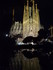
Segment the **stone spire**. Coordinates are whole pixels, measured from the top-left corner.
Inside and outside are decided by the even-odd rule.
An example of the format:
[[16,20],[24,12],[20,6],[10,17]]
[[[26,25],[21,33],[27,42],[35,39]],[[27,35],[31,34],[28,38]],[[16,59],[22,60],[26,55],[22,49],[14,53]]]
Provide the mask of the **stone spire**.
[[29,1],[27,0],[27,14],[28,16],[29,5]]
[[25,19],[25,7],[24,5],[24,9],[23,18],[23,22]]
[[40,28],[40,22],[39,11],[36,3],[36,12],[35,10],[36,15],[37,27],[38,32]]
[[37,3],[36,5],[36,14],[37,12]]
[[14,7],[13,10],[12,16],[13,16],[12,20],[14,23]]
[[33,19],[34,17],[34,0],[33,1]]

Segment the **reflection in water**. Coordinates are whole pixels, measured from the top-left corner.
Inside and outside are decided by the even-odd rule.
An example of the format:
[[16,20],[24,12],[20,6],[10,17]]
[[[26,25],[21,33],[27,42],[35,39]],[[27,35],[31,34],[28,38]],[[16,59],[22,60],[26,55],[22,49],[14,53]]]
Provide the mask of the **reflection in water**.
[[9,65],[10,69],[8,70],[40,70],[40,68],[39,61],[37,57],[29,59],[25,57],[21,51],[17,51],[19,52],[15,54],[15,56],[10,59]]

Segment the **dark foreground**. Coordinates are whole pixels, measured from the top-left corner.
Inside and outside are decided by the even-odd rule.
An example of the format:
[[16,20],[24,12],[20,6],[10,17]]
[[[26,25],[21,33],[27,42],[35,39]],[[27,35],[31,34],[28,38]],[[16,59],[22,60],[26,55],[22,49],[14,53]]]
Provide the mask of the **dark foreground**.
[[4,39],[0,39],[0,70],[53,70],[53,45],[49,43],[45,43],[42,45],[33,45],[35,46],[29,45],[30,46],[27,45],[23,46],[25,45],[19,46],[15,46],[15,44],[14,40],[11,40],[7,38],[7,40],[3,38]]

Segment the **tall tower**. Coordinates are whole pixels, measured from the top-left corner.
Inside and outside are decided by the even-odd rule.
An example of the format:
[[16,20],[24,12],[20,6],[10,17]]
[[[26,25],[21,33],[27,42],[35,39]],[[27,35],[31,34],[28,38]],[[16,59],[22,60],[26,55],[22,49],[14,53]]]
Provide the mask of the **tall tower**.
[[13,15],[12,20],[14,24],[14,14],[15,12],[13,7],[13,10],[12,17]]
[[27,6],[24,5],[24,9],[23,18],[23,38],[25,38],[26,37],[29,30],[29,0],[27,0]]
[[[37,8],[33,9],[33,29],[35,36],[37,37],[39,29],[40,29],[40,24],[39,13],[37,6],[37,4],[35,5],[36,7]],[[33,3],[33,8],[34,8],[34,1]]]
[[39,27],[40,23],[39,18],[39,12],[37,8],[37,3],[35,8],[34,1],[35,0],[30,1],[32,2],[32,6],[29,6],[29,0],[27,0],[27,5],[28,6],[24,5],[24,9],[23,20],[23,38],[28,37],[26,36],[30,36],[37,37],[38,35]]

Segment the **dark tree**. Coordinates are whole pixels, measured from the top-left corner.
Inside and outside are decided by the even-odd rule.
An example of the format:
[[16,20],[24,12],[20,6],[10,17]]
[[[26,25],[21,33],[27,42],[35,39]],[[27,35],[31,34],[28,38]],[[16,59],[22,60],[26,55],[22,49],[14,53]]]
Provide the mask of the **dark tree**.
[[47,38],[48,34],[48,30],[43,29],[39,29],[41,30],[38,32],[38,37],[42,38],[40,39],[45,38],[43,39]]

